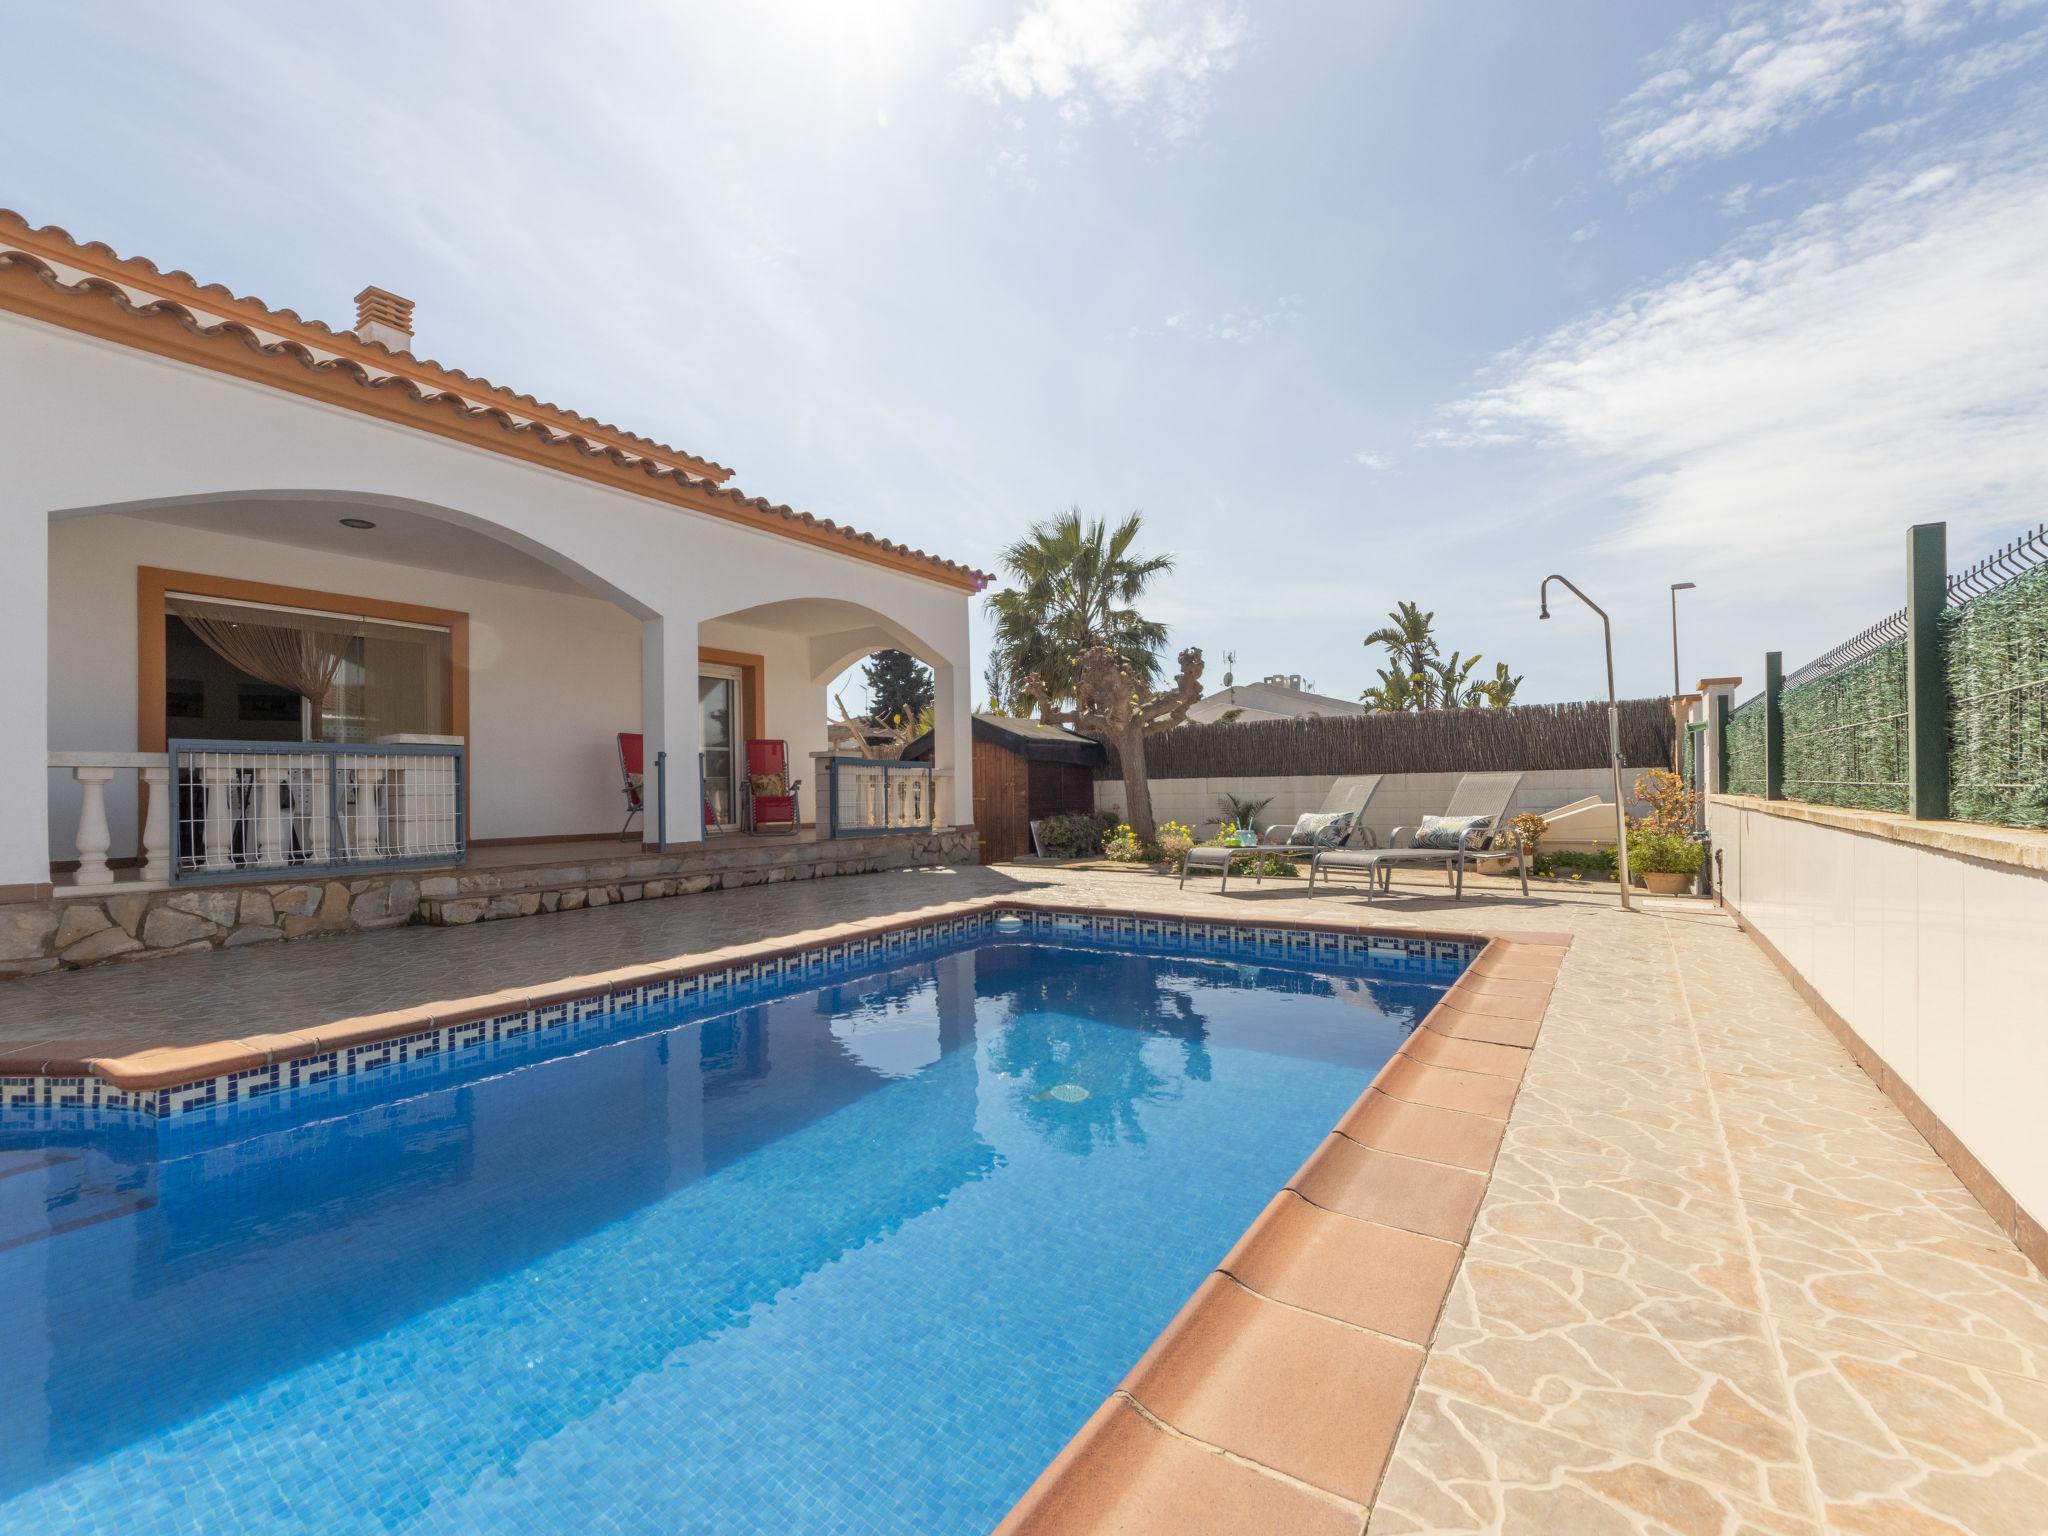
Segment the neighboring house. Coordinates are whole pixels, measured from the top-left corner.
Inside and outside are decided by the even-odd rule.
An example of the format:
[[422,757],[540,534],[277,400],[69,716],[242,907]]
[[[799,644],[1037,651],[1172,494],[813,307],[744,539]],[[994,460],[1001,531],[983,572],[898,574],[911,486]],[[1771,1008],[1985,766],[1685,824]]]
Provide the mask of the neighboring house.
[[[38,898],[67,865],[102,883],[154,835],[172,858],[220,855],[219,873],[364,849],[443,845],[461,820],[470,844],[618,836],[623,813],[618,732],[644,735],[649,805],[665,753],[669,840],[689,843],[737,815],[747,737],[788,739],[795,774],[828,745],[826,686],[853,661],[885,647],[911,652],[936,671],[937,823],[965,825],[971,801],[969,603],[988,578],[962,565],[745,494],[719,464],[413,355],[412,304],[374,287],[359,295],[355,330],[339,330],[0,212],[0,549],[0,706],[0,901]],[[173,740],[270,744],[269,752],[167,770],[157,755]],[[397,750],[348,761],[312,743],[377,743]],[[678,368],[716,366],[677,345]]]
[[1191,706],[1186,717],[1189,723],[1213,723],[1226,720],[1241,722],[1365,714],[1362,703],[1321,695],[1304,689],[1299,674],[1273,675],[1252,683],[1228,685]]

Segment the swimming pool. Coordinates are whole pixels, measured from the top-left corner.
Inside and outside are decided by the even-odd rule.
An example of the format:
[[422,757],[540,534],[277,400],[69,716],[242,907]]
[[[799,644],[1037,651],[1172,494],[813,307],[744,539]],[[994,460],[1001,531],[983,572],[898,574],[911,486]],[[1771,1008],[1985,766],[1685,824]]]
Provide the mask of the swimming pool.
[[1460,946],[1411,940],[1361,957],[994,930],[902,951],[883,968],[741,998],[621,1011],[603,1042],[512,1066],[490,1061],[347,1099],[182,1134],[14,1145],[0,1159],[0,1295],[12,1342],[0,1364],[0,1530],[230,1530],[976,1531],[992,1526],[1106,1394],[1465,965]]

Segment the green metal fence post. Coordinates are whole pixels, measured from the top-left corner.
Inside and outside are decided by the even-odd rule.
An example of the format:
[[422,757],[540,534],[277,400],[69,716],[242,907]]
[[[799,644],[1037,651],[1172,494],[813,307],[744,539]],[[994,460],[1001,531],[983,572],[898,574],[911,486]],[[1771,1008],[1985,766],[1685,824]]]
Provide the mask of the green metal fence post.
[[1714,765],[1713,788],[1716,793],[1728,794],[1730,764],[1728,742],[1729,716],[1729,693],[1718,690],[1712,695],[1712,730],[1711,743]]
[[1784,749],[1781,701],[1783,686],[1782,652],[1768,652],[1765,657],[1765,797],[1769,800],[1783,800]]
[[1947,603],[1946,523],[1932,523],[1912,526],[1908,536],[1907,689],[1908,811],[1917,820],[1947,820],[1950,814],[1946,667],[1940,620]]

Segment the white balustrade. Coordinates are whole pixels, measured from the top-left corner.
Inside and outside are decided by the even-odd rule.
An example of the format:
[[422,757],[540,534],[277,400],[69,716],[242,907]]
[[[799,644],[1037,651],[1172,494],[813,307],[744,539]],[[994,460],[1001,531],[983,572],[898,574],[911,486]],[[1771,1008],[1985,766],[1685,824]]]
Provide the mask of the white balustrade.
[[[162,887],[179,874],[230,875],[364,863],[460,861],[464,853],[460,801],[461,747],[454,742],[444,751],[350,751],[320,744],[221,744],[217,751],[200,745],[180,749],[175,769],[168,753],[61,751],[48,754],[50,767],[70,770],[80,789],[79,819],[73,838],[79,866],[70,883],[83,887]],[[112,867],[107,785],[125,771],[137,775],[141,823],[139,865],[131,872]]]
[[236,769],[230,764],[210,762],[200,769],[199,780],[203,788],[204,805],[200,820],[202,835],[202,864],[209,871],[229,871],[235,867],[233,852],[234,819],[232,798],[236,785]]
[[[72,882],[79,886],[102,887],[119,883],[162,886],[169,878],[170,795],[168,785],[168,756],[162,753],[63,751],[49,753],[48,762],[52,768],[69,769],[81,790],[79,820],[73,839],[79,866]],[[142,862],[128,877],[110,867],[108,856],[112,842],[106,807],[107,785],[124,770],[138,774],[143,805]]]

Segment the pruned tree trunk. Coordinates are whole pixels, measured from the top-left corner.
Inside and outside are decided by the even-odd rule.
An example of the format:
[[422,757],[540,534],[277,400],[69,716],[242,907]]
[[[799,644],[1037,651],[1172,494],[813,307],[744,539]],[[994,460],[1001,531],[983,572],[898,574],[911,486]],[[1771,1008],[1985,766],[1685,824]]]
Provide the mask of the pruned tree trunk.
[[1145,731],[1142,723],[1134,720],[1118,733],[1118,742],[1126,804],[1126,819],[1140,843],[1149,844],[1155,841],[1156,834],[1145,755]]
[[[1152,843],[1156,837],[1146,765],[1145,733],[1182,723],[1190,706],[1201,698],[1202,655],[1198,649],[1182,650],[1174,689],[1158,694],[1147,693],[1138,676],[1107,647],[1096,646],[1078,657],[1078,692],[1073,712],[1046,716],[1075,724],[1080,730],[1116,741],[1121,759],[1126,797],[1126,820],[1141,843]],[[1044,706],[1050,702],[1044,682],[1035,675],[1025,679],[1025,692]]]

